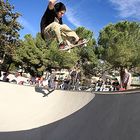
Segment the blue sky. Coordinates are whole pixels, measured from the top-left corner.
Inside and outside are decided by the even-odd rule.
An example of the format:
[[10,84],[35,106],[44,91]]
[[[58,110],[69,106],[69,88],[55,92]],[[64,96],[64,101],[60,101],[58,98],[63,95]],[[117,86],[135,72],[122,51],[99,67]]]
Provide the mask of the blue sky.
[[[63,18],[63,22],[69,26],[70,28],[74,29],[80,26],[82,26],[94,32],[94,37],[97,38],[100,30],[102,30],[107,24],[112,23],[116,23],[123,20],[134,21],[140,22],[140,0],[61,0],[66,6],[67,7],[67,11]],[[9,0],[10,3],[15,6],[15,11],[16,11],[22,14],[23,15],[19,18],[19,22],[23,25],[24,29],[20,31],[21,38],[26,34],[31,34],[35,37],[36,33],[41,31],[40,30],[40,20],[48,4],[48,0],[22,0],[24,1],[16,0]]]

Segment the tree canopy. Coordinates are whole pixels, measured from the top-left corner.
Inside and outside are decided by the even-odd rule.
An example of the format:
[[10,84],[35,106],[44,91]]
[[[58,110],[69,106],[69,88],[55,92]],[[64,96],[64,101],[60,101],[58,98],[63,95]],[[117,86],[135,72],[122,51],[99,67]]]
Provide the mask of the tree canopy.
[[5,60],[7,60],[6,63],[8,63],[8,61],[11,61],[14,54],[15,54],[15,50],[18,45],[19,47],[19,31],[21,28],[21,26],[17,20],[20,15],[19,13],[15,12],[14,11],[14,6],[10,5],[10,3],[6,0],[6,2],[5,2],[2,0],[0,0],[0,54],[1,60],[5,55]]
[[105,27],[100,33],[98,42],[99,46],[103,48],[101,52],[102,54],[102,59],[107,61],[113,65],[115,67],[127,67],[136,66],[140,61],[139,57],[140,41],[140,24],[136,22],[132,22],[124,21],[123,22],[119,22],[115,24],[110,24]]
[[85,60],[85,59],[89,61],[93,64],[95,63],[96,57],[94,53],[94,47],[95,41],[92,37],[93,33],[90,31],[82,27],[76,29],[76,31],[77,33],[82,30],[82,33],[79,35],[88,36],[91,38],[89,42],[87,47],[83,48],[75,48],[71,50],[69,51],[71,52],[64,51],[60,51],[58,48],[58,44],[55,38],[53,38],[47,42],[44,41],[41,37],[40,33],[37,34],[35,38],[34,38],[29,34],[24,36],[24,38],[21,43],[20,47],[17,47],[16,52],[16,56],[14,57],[14,61],[23,68],[27,71],[30,72],[35,71],[33,72],[44,71],[49,67],[52,68],[68,68],[68,69],[74,66],[79,60],[81,61]]
[[4,62],[3,65],[4,67],[11,63],[17,67],[19,66],[23,68],[27,72],[33,73],[45,71],[48,68],[68,68],[74,67],[77,63],[80,64],[80,67],[85,75],[90,75],[94,74],[101,69],[104,71],[103,69],[110,68],[114,67],[114,68],[139,66],[140,62],[140,23],[136,22],[123,21],[113,24],[109,24],[104,27],[100,32],[97,44],[93,32],[89,30],[84,27],[78,27],[75,31],[80,38],[84,38],[89,39],[86,47],[76,47],[68,52],[59,50],[56,38],[53,38],[49,40],[44,41],[41,37],[40,33],[37,33],[35,38],[30,34],[26,34],[22,40],[18,39],[20,38],[19,32],[22,27],[17,20],[21,15],[14,11],[14,6],[10,5],[9,1],[0,0],[0,30],[1,34],[0,35],[0,59],[4,58]]

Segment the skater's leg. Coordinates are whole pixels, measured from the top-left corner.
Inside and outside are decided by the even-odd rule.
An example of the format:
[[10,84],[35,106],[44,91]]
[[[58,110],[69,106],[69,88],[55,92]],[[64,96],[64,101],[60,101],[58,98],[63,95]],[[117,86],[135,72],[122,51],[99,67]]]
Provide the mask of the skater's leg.
[[44,31],[46,35],[49,31],[53,32],[54,31],[56,35],[57,39],[59,43],[59,44],[63,42],[63,40],[61,34],[60,28],[60,24],[56,22],[54,22],[52,23],[46,27]]
[[77,32],[75,32],[69,28],[66,24],[62,24],[64,25],[60,25],[62,34],[66,36],[68,37],[66,38],[70,38],[71,37],[75,39],[74,41],[77,42],[79,39],[78,35],[75,33]]

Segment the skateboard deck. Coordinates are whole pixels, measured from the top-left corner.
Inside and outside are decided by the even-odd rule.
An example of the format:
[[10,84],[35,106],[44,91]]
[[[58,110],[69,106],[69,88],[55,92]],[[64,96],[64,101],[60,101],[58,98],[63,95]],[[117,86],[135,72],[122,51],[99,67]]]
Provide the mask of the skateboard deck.
[[65,48],[61,50],[66,51],[79,46],[83,46],[87,44],[89,40],[90,39],[86,40],[81,43],[75,45],[71,44],[67,45],[67,47]]

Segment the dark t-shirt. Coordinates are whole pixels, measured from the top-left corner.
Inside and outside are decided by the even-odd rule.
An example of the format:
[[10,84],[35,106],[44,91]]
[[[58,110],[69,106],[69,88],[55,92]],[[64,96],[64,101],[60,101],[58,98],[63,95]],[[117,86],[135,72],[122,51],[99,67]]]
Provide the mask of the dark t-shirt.
[[102,80],[98,80],[97,82],[97,86],[101,87],[103,85],[103,81]]
[[75,70],[73,70],[70,75],[71,77],[75,78],[76,74],[77,74]]
[[[45,27],[46,27],[53,22],[54,22],[55,18],[56,17],[57,17],[56,13],[54,9],[50,10],[48,6],[41,20],[40,26],[41,30],[41,35],[44,40],[44,31]],[[62,18],[59,19],[59,24],[62,24]]]
[[114,86],[119,86],[119,82],[115,81],[111,84]]

